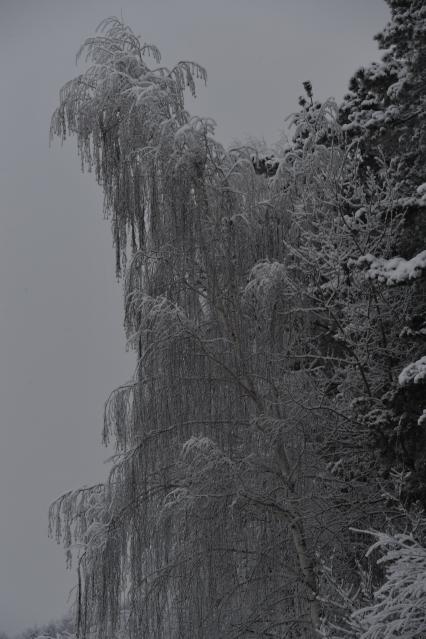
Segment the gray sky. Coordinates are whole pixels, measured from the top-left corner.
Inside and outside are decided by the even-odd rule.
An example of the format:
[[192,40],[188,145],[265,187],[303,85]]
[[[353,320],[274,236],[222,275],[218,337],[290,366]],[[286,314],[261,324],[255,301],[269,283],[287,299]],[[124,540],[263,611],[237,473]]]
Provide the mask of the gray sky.
[[190,110],[218,121],[217,137],[226,144],[250,134],[274,142],[284,125],[284,118],[296,108],[302,80],[312,80],[318,98],[343,95],[353,70],[379,56],[372,36],[383,27],[389,14],[382,0],[101,0],[0,0],[0,346],[0,630],[12,634],[62,615],[74,576],[65,570],[63,551],[47,538],[47,511],[49,503],[64,491],[101,480],[108,472],[102,461],[109,455],[100,445],[103,404],[111,389],[128,379],[133,371],[134,357],[126,352],[122,326],[121,284],[116,284],[109,224],[102,219],[102,199],[91,175],[80,174],[73,142],[48,149],[49,120],[61,85],[77,73],[73,57],[84,36],[90,35],[103,17],[121,14],[137,34],[160,48],[166,65],[181,59],[192,59],[207,67],[209,81]]

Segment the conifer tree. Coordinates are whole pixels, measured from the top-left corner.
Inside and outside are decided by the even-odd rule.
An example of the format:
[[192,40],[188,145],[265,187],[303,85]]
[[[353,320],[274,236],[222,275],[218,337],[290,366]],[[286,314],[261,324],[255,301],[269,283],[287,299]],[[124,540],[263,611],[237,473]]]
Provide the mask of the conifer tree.
[[422,164],[412,152],[415,143],[424,159],[423,44],[425,13],[420,1],[390,1],[393,19],[378,40],[387,51],[382,62],[356,74],[343,104],[315,101],[311,82],[304,82],[306,95],[293,119],[294,140],[286,149],[260,155],[245,147],[227,151],[214,139],[214,122],[187,114],[184,104],[185,87],[195,94],[196,79],[206,80],[204,68],[185,61],[171,69],[161,66],[158,48],[143,43],[119,19],[107,19],[80,50],[90,67],[61,90],[59,106],[52,119],[52,136],[75,135],[83,167],[93,171],[105,194],[105,213],[111,218],[118,274],[124,277],[125,334],[138,359],[133,379],[112,392],[105,406],[104,440],[114,439],[117,451],[106,483],[64,494],[51,506],[51,532],[62,539],[70,557],[77,543],[77,625],[80,636],[114,637],[124,627],[131,637],[197,638],[276,637],[336,637],[334,631],[370,639],[373,593],[388,593],[384,571],[376,563],[378,547],[366,558],[369,536],[350,529],[383,530],[381,540],[397,540],[410,516],[402,516],[395,490],[406,504],[425,500],[422,394],[426,367],[421,351],[424,256],[419,242],[426,194]]
[[[402,372],[411,361],[421,364],[424,353],[424,276],[426,265],[425,237],[426,177],[425,167],[426,157],[426,106],[424,88],[426,80],[426,11],[422,0],[388,0],[392,16],[389,24],[377,37],[380,47],[386,51],[382,60],[356,72],[350,83],[350,90],[340,109],[340,119],[359,159],[359,172],[366,192],[372,181],[386,179],[388,192],[393,194],[381,208],[381,226],[383,230],[375,246],[366,250],[364,256],[358,257],[358,266],[364,267],[382,307],[389,318],[383,323],[384,349],[387,353],[388,365],[383,365],[383,371],[388,371],[388,381],[383,376],[382,389],[376,391],[378,403],[362,417],[369,423],[378,448],[381,452],[385,474],[394,463],[407,473],[406,497],[410,499],[420,499],[426,505],[426,445],[421,424],[424,390],[420,376],[414,381]],[[371,214],[366,209],[358,223],[364,223]]]

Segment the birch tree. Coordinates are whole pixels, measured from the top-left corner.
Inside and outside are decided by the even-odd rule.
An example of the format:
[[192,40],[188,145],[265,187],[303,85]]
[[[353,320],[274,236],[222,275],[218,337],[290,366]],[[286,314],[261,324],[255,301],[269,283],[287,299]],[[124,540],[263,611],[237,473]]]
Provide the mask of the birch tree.
[[[62,89],[59,107],[52,118],[52,135],[75,134],[83,167],[93,170],[105,193],[105,211],[111,216],[118,274],[125,268],[125,325],[129,344],[135,348],[138,360],[133,380],[112,392],[105,409],[104,440],[115,437],[117,452],[107,483],[63,495],[51,508],[51,526],[70,551],[75,540],[84,548],[78,559],[78,627],[83,637],[94,630],[102,637],[115,634],[124,610],[129,633],[153,637],[279,636],[286,627],[290,637],[315,633],[321,621],[313,554],[305,522],[304,492],[312,481],[302,471],[310,456],[303,454],[307,436],[303,415],[289,427],[283,401],[290,388],[303,388],[307,382],[289,375],[287,363],[288,331],[278,325],[274,304],[281,286],[280,275],[287,218],[278,207],[262,200],[266,187],[243,152],[229,154],[212,138],[213,122],[191,117],[184,109],[183,94],[186,84],[194,94],[196,77],[205,80],[205,70],[193,63],[182,62],[170,70],[163,67],[149,68],[145,60],[150,54],[158,65],[161,59],[155,46],[144,45],[119,20],[111,19],[101,24],[100,34],[87,40],[80,52],[91,66]],[[259,294],[266,299],[262,309],[256,304]]]
[[[394,385],[412,386],[423,372],[423,359],[401,371],[401,345],[394,342],[394,313],[419,301],[408,287],[383,286],[382,277],[407,270],[411,255],[389,264],[405,218],[399,202],[400,184],[387,154],[353,134],[350,113],[331,100],[315,102],[311,83],[305,82],[306,96],[293,120],[294,141],[261,157],[245,146],[227,151],[215,140],[212,120],[189,116],[183,101],[186,87],[195,95],[196,80],[206,81],[205,69],[186,60],[169,69],[161,65],[159,49],[144,43],[118,19],[106,19],[79,52],[89,67],[61,90],[59,106],[52,119],[52,136],[75,135],[83,169],[92,170],[105,195],[105,212],[112,222],[117,274],[124,279],[125,331],[137,358],[134,377],[112,392],[105,406],[104,441],[115,441],[116,451],[106,483],[64,494],[50,508],[51,529],[77,563],[77,626],[80,636],[114,637],[123,627],[130,636],[177,638],[320,637],[331,627],[350,628],[350,615],[381,587],[383,572],[372,557],[364,558],[369,541],[353,534],[350,528],[383,530],[399,508],[387,498],[392,488],[393,465],[412,459],[390,427]],[[343,593],[361,589],[364,574],[372,576],[360,599],[335,600],[336,583]],[[424,267],[420,253],[410,272],[418,274]],[[367,154],[375,147],[374,170],[368,168]]]

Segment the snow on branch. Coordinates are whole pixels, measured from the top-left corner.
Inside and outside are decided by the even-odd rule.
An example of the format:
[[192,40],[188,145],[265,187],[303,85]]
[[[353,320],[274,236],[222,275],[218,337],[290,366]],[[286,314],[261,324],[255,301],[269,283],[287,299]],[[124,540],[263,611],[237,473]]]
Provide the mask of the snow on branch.
[[388,535],[380,532],[374,533],[368,532],[377,539],[367,552],[367,556],[378,548],[382,553],[382,557],[378,560],[378,564],[385,565],[386,577],[385,583],[374,593],[374,600],[372,604],[358,610],[352,614],[352,619],[362,630],[358,636],[362,639],[392,639],[398,637],[408,639],[426,637],[426,618],[424,613],[426,602],[426,549],[412,535],[404,534]]
[[384,283],[388,286],[404,283],[421,277],[426,266],[426,249],[412,258],[407,260],[401,257],[396,257],[389,259],[377,258],[370,254],[363,255],[355,261],[351,261],[351,265],[355,265],[361,268],[366,268],[366,277]]
[[398,378],[398,382],[400,386],[407,386],[411,384],[417,384],[421,382],[426,379],[426,356],[423,356],[418,360],[407,365],[401,372]]

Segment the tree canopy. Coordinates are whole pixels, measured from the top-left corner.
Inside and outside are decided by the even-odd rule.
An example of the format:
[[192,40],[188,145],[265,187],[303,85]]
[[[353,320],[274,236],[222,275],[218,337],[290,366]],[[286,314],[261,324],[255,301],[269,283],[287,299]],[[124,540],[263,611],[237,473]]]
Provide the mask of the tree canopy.
[[158,48],[144,43],[116,17],[105,20],[78,52],[88,65],[86,71],[64,86],[52,121],[51,136],[75,135],[83,169],[93,170],[105,196],[105,211],[112,221],[117,273],[124,276],[125,332],[138,360],[133,378],[112,392],[105,406],[104,438],[117,446],[106,483],[66,493],[50,507],[51,533],[63,541],[69,558],[75,554],[78,578],[76,606],[78,636],[168,638],[307,637],[421,637],[425,617],[406,603],[417,593],[420,602],[424,578],[424,510],[426,499],[424,416],[424,276],[426,257],[423,247],[426,194],[424,121],[424,37],[426,13],[419,0],[389,1],[393,18],[377,40],[386,51],[382,62],[356,73],[342,105],[316,101],[311,82],[304,82],[306,95],[292,119],[293,140],[263,155],[249,147],[227,150],[214,138],[214,121],[188,115],[183,102],[186,87],[194,96],[197,82],[207,80],[204,68],[184,60],[171,69],[162,66]]

